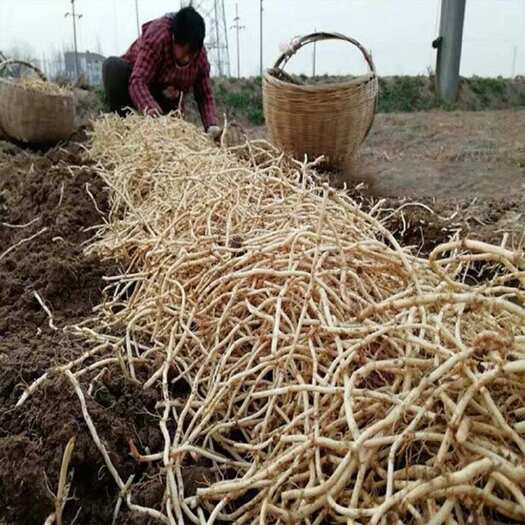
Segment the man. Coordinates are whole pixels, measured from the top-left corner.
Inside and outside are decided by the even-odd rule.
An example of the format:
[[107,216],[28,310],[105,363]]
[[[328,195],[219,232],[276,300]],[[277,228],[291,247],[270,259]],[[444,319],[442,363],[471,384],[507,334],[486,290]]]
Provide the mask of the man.
[[185,7],[176,13],[167,15],[144,24],[142,34],[132,45],[123,57],[110,57],[103,63],[103,79],[104,87],[111,111],[115,111],[122,115],[128,106],[146,114],[155,115],[182,108],[184,95],[192,88],[198,105],[204,128],[211,137],[216,138],[221,134],[217,124],[217,113],[210,80],[210,67],[204,45],[205,31],[205,22],[199,13],[192,7]]

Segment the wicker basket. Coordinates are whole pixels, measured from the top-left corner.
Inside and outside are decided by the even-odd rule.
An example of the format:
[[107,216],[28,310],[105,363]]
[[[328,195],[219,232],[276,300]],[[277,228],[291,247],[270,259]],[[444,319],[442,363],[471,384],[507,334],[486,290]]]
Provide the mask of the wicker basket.
[[[52,94],[40,92],[36,90],[26,88],[20,85],[16,81],[0,78],[0,126],[9,137],[26,143],[45,144],[55,143],[70,137],[74,130],[75,105],[73,95]],[[45,75],[36,67],[25,62],[13,60],[8,60],[0,63],[0,71],[10,64],[19,64],[32,69],[45,81]]]
[[[371,57],[360,43],[353,39],[337,33],[314,33],[294,41],[290,49],[281,55],[274,67],[265,74],[263,81],[263,101],[265,117],[272,143],[301,160],[306,156],[312,160],[323,155],[326,166],[340,168],[352,159],[367,136],[372,126],[376,110],[378,93],[378,82],[373,61]],[[369,73],[345,82],[321,85],[298,85],[282,70],[291,57],[303,46],[323,40],[342,40],[355,45],[362,53],[369,67]]]

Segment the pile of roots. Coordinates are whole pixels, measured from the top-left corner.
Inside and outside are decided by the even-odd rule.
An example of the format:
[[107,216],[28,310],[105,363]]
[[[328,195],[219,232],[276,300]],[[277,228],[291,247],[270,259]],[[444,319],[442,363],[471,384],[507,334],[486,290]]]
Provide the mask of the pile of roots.
[[61,86],[55,83],[35,77],[26,77],[19,80],[17,84],[25,88],[26,89],[50,95],[72,95],[72,90]]
[[[90,152],[111,192],[112,210],[87,251],[119,262],[128,271],[111,279],[106,302],[98,307],[96,321],[72,329],[95,341],[91,351],[60,369],[76,392],[85,422],[120,492],[114,515],[123,507],[167,523],[385,523],[466,524],[476,515],[482,523],[525,521],[525,292],[525,264],[522,254],[475,241],[452,241],[435,249],[429,259],[418,258],[400,246],[372,213],[365,213],[344,193],[328,188],[317,179],[311,165],[295,163],[261,141],[230,149],[214,147],[195,127],[171,116],[154,119],[132,116],[126,119],[108,117],[96,122]],[[155,464],[164,490],[156,506],[137,505],[143,481],[139,475],[124,479],[111,462],[112,453],[101,440],[85,403],[104,374],[112,372],[157,393],[158,422],[165,445],[151,450],[147,443],[129,443],[138,464]],[[471,265],[492,265],[491,280],[474,286],[463,283]],[[206,466],[208,475],[199,488],[190,487],[183,472],[191,464]],[[26,389],[19,405],[44,381],[44,376]],[[57,513],[68,491],[64,480]]]

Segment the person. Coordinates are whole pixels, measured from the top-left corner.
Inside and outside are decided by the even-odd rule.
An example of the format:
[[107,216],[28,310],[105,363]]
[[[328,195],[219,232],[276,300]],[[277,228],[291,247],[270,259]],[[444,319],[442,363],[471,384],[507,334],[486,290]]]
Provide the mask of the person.
[[210,79],[210,66],[204,44],[205,34],[205,22],[201,15],[192,7],[184,7],[174,14],[169,14],[144,24],[141,35],[122,57],[110,57],[102,64],[103,84],[110,110],[124,115],[129,107],[150,115],[165,114],[172,110],[183,109],[184,95],[192,89],[198,106],[205,131],[213,138],[217,138],[221,132],[217,124],[217,112]]

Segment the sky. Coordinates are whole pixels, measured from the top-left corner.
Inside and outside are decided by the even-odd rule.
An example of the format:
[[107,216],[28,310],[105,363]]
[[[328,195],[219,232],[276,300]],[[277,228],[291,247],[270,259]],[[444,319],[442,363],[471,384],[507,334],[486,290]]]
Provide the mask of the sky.
[[[379,75],[422,74],[434,67],[435,55],[430,43],[438,34],[440,0],[264,0],[264,67],[270,67],[278,57],[281,48],[295,36],[319,30],[341,32],[359,40],[371,50]],[[525,0],[467,0],[467,5],[461,75],[500,76],[525,75]],[[63,15],[72,9],[70,0],[0,0],[0,50],[8,50],[14,46],[30,51],[38,58],[64,48],[71,48],[73,40],[72,21]],[[135,0],[76,0],[76,10],[83,15],[78,24],[79,50],[100,51],[107,55],[121,55],[137,36]],[[232,74],[236,74],[237,53],[233,28],[236,2],[244,29],[240,35],[241,76],[252,76],[259,72],[259,0],[225,0]],[[344,43],[321,43],[316,49],[318,74],[356,74],[365,71],[366,67],[358,51]],[[181,0],[138,0],[140,23],[178,9]],[[288,70],[295,73],[312,73],[313,49],[306,48],[290,62]],[[213,0],[199,0],[204,7],[213,5]]]

